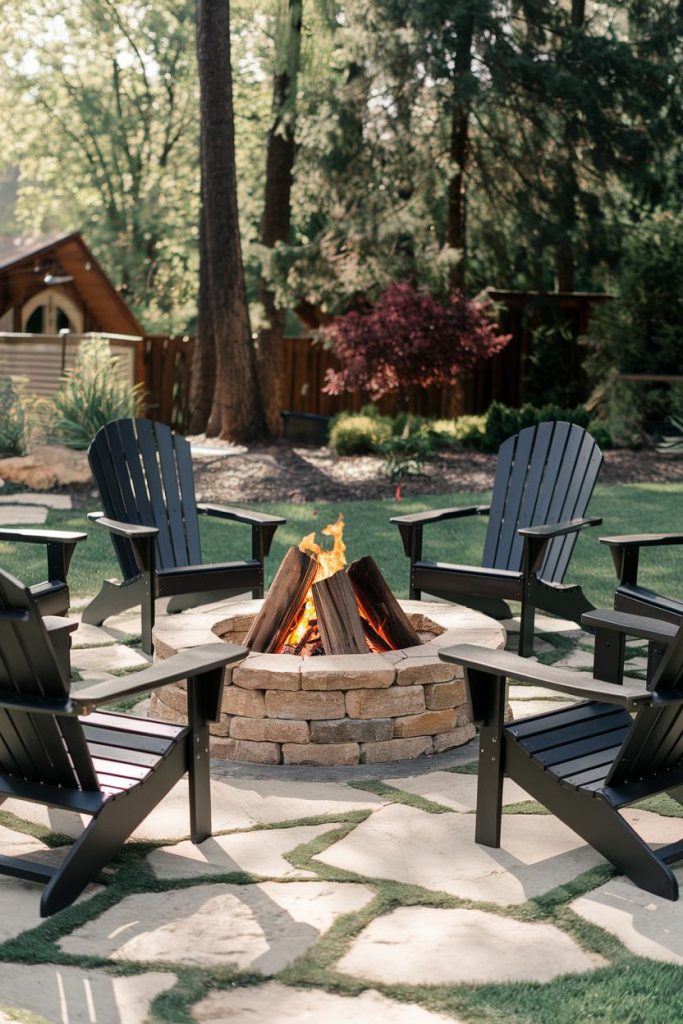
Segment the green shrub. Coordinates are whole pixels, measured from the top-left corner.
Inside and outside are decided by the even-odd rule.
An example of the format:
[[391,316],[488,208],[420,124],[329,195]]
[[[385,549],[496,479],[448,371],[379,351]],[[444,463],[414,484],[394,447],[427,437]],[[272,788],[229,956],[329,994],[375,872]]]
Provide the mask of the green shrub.
[[118,370],[118,359],[111,355],[109,344],[105,338],[94,337],[86,340],[81,344],[74,367],[66,372],[62,385],[54,400],[55,420],[52,431],[52,438],[76,449],[86,449],[101,426],[112,420],[136,416],[141,408],[142,396],[141,385],[131,387]]
[[482,445],[485,451],[495,452],[506,439],[524,428],[548,421],[554,422],[563,421],[577,424],[585,429],[589,423],[589,414],[581,405],[571,410],[553,405],[548,405],[538,408],[527,403],[518,409],[512,408],[495,401],[490,406],[486,416],[486,427]]
[[606,423],[601,421],[593,421],[588,426],[588,432],[593,438],[601,450],[611,449],[614,445],[611,433]]
[[392,422],[390,418],[360,414],[343,413],[334,418],[330,429],[329,442],[333,450],[339,455],[353,455],[370,454],[377,451],[378,447],[392,435]]
[[424,471],[424,465],[432,453],[432,448],[429,435],[424,432],[418,432],[406,437],[393,435],[378,446],[378,452],[384,459],[384,470],[393,482],[397,483],[407,477],[423,475]]
[[472,449],[476,450],[480,448],[483,442],[486,425],[486,417],[482,415],[463,415],[455,419],[439,419],[432,421],[429,425],[433,445],[438,448]]
[[20,456],[25,454],[27,429],[25,408],[20,388],[11,377],[0,377],[0,457]]

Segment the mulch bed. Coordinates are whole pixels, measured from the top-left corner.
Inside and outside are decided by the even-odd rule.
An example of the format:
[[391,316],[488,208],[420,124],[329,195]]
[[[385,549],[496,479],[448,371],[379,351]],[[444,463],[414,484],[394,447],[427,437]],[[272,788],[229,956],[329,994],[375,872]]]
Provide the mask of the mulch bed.
[[[223,502],[268,502],[285,501],[302,504],[311,501],[330,501],[393,498],[396,486],[386,477],[382,460],[374,456],[337,457],[328,448],[297,447],[281,442],[264,446],[253,445],[243,454],[198,456],[195,461],[196,486],[199,500]],[[426,476],[412,477],[402,485],[404,498],[430,494],[486,491],[492,487],[496,456],[477,453],[445,453],[426,466]],[[603,484],[634,483],[674,483],[683,481],[683,458],[660,455],[651,450],[635,451],[621,450],[607,453],[599,482]]]

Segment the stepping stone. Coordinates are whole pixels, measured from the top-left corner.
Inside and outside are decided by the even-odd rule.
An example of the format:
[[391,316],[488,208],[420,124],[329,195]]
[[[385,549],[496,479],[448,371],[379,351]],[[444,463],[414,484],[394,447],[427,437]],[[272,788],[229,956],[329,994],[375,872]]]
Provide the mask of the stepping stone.
[[[592,892],[573,901],[570,906],[578,915],[612,934],[636,955],[659,961],[683,965],[683,930],[681,926],[681,903],[667,900],[640,889],[625,877],[617,877]],[[674,872],[683,891],[683,868]]]
[[533,685],[518,684],[510,684],[508,688],[508,699],[511,701],[530,700],[563,700],[567,698],[559,691],[552,690],[544,687]]
[[565,933],[551,924],[519,921],[479,910],[461,909],[442,909],[415,906],[400,908],[371,922],[354,941],[349,951],[334,967],[338,971],[385,984],[430,985],[474,984],[520,982],[548,982],[560,975],[585,972],[608,965],[602,957],[584,951]]
[[72,667],[84,675],[93,672],[116,672],[122,670],[146,667],[149,663],[148,659],[130,647],[118,644],[111,646],[96,648],[85,648],[73,651],[71,657]]
[[18,505],[23,504],[30,505],[43,506],[50,509],[69,510],[72,508],[72,500],[70,496],[58,494],[25,492],[8,495],[0,495],[0,505]]
[[345,1024],[355,1020],[362,1024],[372,1021],[372,1024],[459,1024],[455,1017],[432,1013],[413,1003],[396,1002],[373,990],[366,991],[354,997],[342,996],[315,989],[296,989],[274,982],[269,982],[258,987],[238,988],[213,992],[193,1008],[193,1016],[198,1024],[270,1024]]
[[21,1016],[4,1017],[0,1011],[0,1021],[26,1020],[28,1013],[38,1015],[43,1021],[67,1024],[143,1024],[147,1021],[151,1004],[155,998],[175,985],[177,976],[169,972],[151,972],[134,976],[116,976],[91,968],[85,969],[54,964],[36,965],[9,964],[0,964],[0,1006],[22,1012]]
[[[388,778],[383,781],[387,784],[408,793],[421,797],[463,813],[473,812],[476,808],[477,776],[440,771],[435,771],[408,778]],[[532,799],[523,789],[510,779],[504,779],[503,804],[513,804]]]
[[245,886],[216,884],[195,886],[162,893],[147,893],[130,896],[61,940],[60,948],[69,954],[101,956],[118,961],[148,962],[153,961],[200,967],[220,966],[271,974],[283,969],[309,949],[340,915],[360,910],[373,899],[374,893],[364,885],[312,881],[308,882],[269,882]]
[[643,673],[647,671],[648,665],[648,661],[647,657],[635,656],[624,662],[624,668],[627,675],[633,672]]
[[594,655],[592,651],[583,650],[577,648],[571,652],[564,658],[560,659],[554,663],[554,667],[573,668],[583,670],[588,669],[592,670],[594,661]]
[[568,700],[539,700],[535,701],[527,700],[522,701],[516,700],[509,701],[514,720],[517,720],[541,714],[545,714],[571,706],[577,700],[570,699]]
[[474,843],[475,815],[447,813],[436,815],[403,805],[389,805],[372,815],[351,833],[316,857],[320,862],[368,877],[389,879],[448,893],[464,899],[493,902],[504,906],[522,903],[570,881],[585,871],[603,862],[601,857],[555,817],[544,815],[506,815],[503,820],[501,849],[491,849]]
[[48,509],[43,506],[37,506],[10,504],[0,506],[0,527],[11,526],[32,526],[45,524],[48,514]]
[[[591,638],[577,623],[570,620],[565,620],[537,612],[535,619],[535,633],[561,634],[569,639],[578,639],[582,637]],[[519,615],[509,619],[500,621],[508,633],[519,633],[520,625]]]
[[161,848],[151,853],[147,860],[157,876],[164,879],[192,878],[201,875],[215,875],[241,871],[255,876],[285,878],[316,878],[315,873],[293,867],[283,856],[299,846],[310,842],[316,837],[332,830],[335,826],[327,824],[294,828],[251,832],[210,838],[198,846],[189,841]]
[[110,646],[116,643],[116,639],[104,629],[84,622],[80,622],[76,631],[71,635],[72,639],[72,651],[78,649],[92,647]]

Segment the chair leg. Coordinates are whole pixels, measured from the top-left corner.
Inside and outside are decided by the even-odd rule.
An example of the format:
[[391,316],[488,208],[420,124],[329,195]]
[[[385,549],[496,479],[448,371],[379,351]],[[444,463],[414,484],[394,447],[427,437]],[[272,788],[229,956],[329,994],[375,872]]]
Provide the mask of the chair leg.
[[477,687],[479,700],[484,708],[479,740],[479,759],[475,831],[475,842],[487,846],[496,848],[500,846],[502,807],[502,794],[504,778],[504,752],[502,731],[505,706],[505,679],[501,677],[494,679],[487,677],[478,682],[478,674],[471,669],[468,674],[470,688]]
[[506,746],[506,764],[507,774],[595,849],[619,871],[644,890],[671,900],[678,899],[678,884],[674,873],[606,800],[584,791],[565,788],[521,749],[516,741],[507,741]]
[[520,626],[518,642],[518,654],[523,657],[528,657],[533,654],[534,638],[535,616],[536,608],[532,599],[524,595],[522,599],[521,607]]
[[70,905],[107,864],[114,858],[131,834],[182,777],[187,767],[185,746],[181,741],[143,783],[119,797],[108,800],[70,850],[56,874],[44,890],[41,901],[41,916],[46,917]]
[[149,574],[145,574],[143,578],[144,585],[141,606],[141,647],[145,654],[153,655],[153,631],[155,620],[155,602],[154,583]]
[[98,595],[87,605],[82,614],[82,621],[91,625],[100,626],[110,616],[124,612],[141,604],[143,599],[144,589],[142,577],[138,577],[134,580],[121,583],[110,580],[105,580]]

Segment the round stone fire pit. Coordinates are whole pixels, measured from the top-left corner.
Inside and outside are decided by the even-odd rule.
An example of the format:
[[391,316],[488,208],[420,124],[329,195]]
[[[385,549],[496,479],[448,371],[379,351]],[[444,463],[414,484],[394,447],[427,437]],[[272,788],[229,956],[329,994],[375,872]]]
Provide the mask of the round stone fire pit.
[[[465,641],[497,649],[505,645],[505,630],[498,622],[480,613],[455,605],[417,601],[400,602],[423,642],[420,646],[379,654],[302,657],[296,655],[251,653],[227,674],[220,722],[211,726],[211,757],[233,761],[299,765],[351,765],[397,761],[443,751],[466,743],[474,736],[472,713],[461,669],[438,660],[438,649]],[[155,657],[158,661],[185,649],[219,639],[241,644],[262,602],[225,603],[223,608],[161,617],[154,628]],[[177,723],[186,721],[186,693],[183,683],[154,691],[150,715]]]

